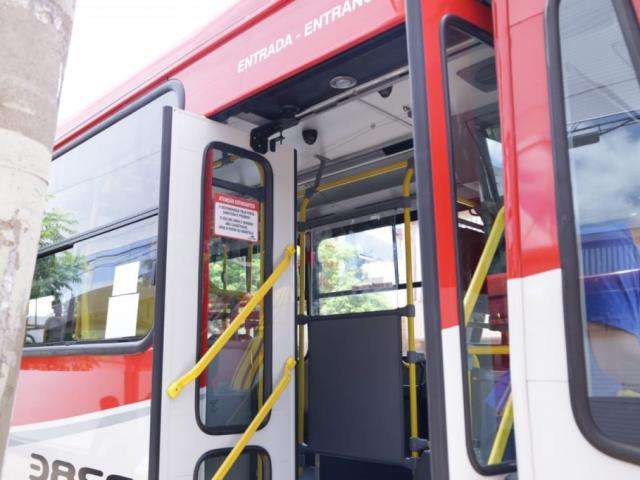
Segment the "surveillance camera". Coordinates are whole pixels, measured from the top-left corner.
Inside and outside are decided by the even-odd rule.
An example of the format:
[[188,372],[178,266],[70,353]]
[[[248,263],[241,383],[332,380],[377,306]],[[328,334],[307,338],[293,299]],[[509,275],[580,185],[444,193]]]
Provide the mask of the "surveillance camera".
[[316,141],[318,136],[318,131],[315,129],[304,129],[302,132],[303,140],[304,138],[305,143],[309,145],[313,145]]
[[392,85],[378,91],[378,92],[382,98],[387,98],[391,95],[393,88],[393,86]]

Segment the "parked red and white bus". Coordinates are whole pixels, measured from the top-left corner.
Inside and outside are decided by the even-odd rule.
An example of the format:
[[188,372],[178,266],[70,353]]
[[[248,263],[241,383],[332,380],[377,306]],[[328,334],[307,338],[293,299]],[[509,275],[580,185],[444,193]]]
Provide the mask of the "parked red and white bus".
[[636,478],[640,473],[640,172],[634,160],[640,141],[640,1],[631,0],[394,0],[245,0],[61,128],[55,146],[50,189],[27,321],[25,346],[3,478],[7,480],[180,479],[475,479]]

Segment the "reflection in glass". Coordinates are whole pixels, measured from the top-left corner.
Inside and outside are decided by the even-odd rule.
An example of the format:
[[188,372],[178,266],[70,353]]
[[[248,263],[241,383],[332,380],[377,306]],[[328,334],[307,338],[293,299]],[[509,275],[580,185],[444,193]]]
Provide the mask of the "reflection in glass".
[[612,2],[599,0],[564,0],[559,4],[560,39],[566,122],[576,233],[578,238],[584,335],[591,415],[598,428],[609,438],[640,447],[640,349],[640,166],[637,153],[640,149],[640,88]]
[[[470,417],[470,439],[476,462],[482,466],[493,464],[515,463],[515,451],[512,425],[511,394],[509,366],[505,245],[502,233],[496,254],[491,258],[488,274],[481,285],[473,286],[471,281],[503,203],[503,171],[494,52],[493,47],[461,29],[449,24],[445,31],[450,120],[450,131],[454,168],[458,223],[457,230],[459,280],[463,298],[469,290],[478,288],[478,300],[466,306],[465,319],[462,330],[467,356],[467,370],[465,378],[469,390],[467,412]],[[497,440],[500,427],[507,432],[508,442],[495,450],[496,454],[490,458],[493,447],[500,445]]]
[[162,108],[166,105],[178,106],[175,92],[168,92],[150,103],[55,159],[52,164],[47,210],[63,216],[67,222],[67,229],[59,231],[63,239],[154,208],[158,207],[162,121]]
[[[77,243],[65,250],[38,258],[35,269],[27,318],[26,345],[51,344],[142,337],[150,330],[153,322],[155,291],[155,273],[157,220],[152,218]],[[58,238],[57,231],[64,228],[65,223],[56,215],[45,214],[42,246],[52,238]]]
[[[314,275],[312,311],[318,315],[344,314],[397,309],[406,306],[406,269],[404,255],[404,229],[397,211],[391,211],[381,217],[362,219],[360,223],[337,227],[333,225],[329,230],[317,230],[313,231],[314,253]],[[417,351],[424,351],[424,328],[422,303],[420,259],[418,222],[414,220],[411,225],[414,280],[415,330]],[[406,318],[403,318],[403,352],[407,350],[407,331]]]
[[321,293],[333,292],[376,287],[389,287],[395,283],[394,272],[393,242],[390,227],[383,227],[325,239],[318,245],[319,275],[319,288]]
[[[207,309],[205,323],[206,341],[201,348],[201,352],[210,347],[225,330],[261,285],[265,276],[265,208],[265,172],[262,166],[255,161],[217,150],[210,150],[208,160],[213,167],[213,185],[210,189],[213,210],[205,214],[211,215],[210,238],[207,248],[208,292]],[[265,362],[264,339],[267,319],[264,300],[250,314],[244,324],[225,346],[203,375],[199,413],[201,422],[207,427],[213,429],[240,429],[252,420],[265,398]],[[231,231],[225,232],[215,228],[215,222],[221,218],[215,211],[219,207],[214,199],[217,194],[258,205],[257,241],[250,241]]]

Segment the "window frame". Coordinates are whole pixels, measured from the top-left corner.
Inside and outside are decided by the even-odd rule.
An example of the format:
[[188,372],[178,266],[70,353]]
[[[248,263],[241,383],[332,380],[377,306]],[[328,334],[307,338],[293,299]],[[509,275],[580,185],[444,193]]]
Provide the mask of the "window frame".
[[[139,353],[146,350],[153,344],[153,326],[144,337],[135,340],[127,339],[100,340],[37,345],[23,345],[23,357],[71,356],[69,355],[109,355]],[[185,102],[185,89],[179,80],[172,79],[149,92],[90,129],[83,135],[55,151],[52,157],[52,162],[61,156],[106,130],[113,125],[136,112],[167,93],[173,92],[177,98],[178,108],[184,108]],[[40,249],[37,254],[38,259],[72,248],[76,243],[93,238],[153,217],[158,217],[160,207],[156,207],[81,233]],[[156,270],[156,314],[158,302],[158,290],[164,287],[164,279],[158,270]],[[158,222],[158,241],[156,262],[166,254],[161,249],[160,241],[160,222]],[[162,195],[164,195],[160,187],[159,205],[163,205]],[[161,175],[165,172],[160,165]],[[160,184],[164,183],[161,178]]]
[[[210,192],[216,182],[213,170],[209,168],[207,158],[209,150],[217,150],[236,155],[255,162],[262,168],[264,175],[263,197],[260,201],[264,202],[264,280],[273,272],[273,174],[269,161],[262,155],[224,142],[214,141],[206,146],[203,155],[203,161],[200,216],[201,220],[199,249],[201,258],[207,244],[214,237],[207,230],[207,226],[213,226],[213,204],[210,200]],[[272,292],[268,291],[263,300],[264,316],[265,321],[263,342],[264,346],[264,353],[263,376],[264,381],[263,400],[267,400],[273,389],[272,361],[273,353],[273,317]],[[242,433],[247,427],[249,423],[210,427],[204,424],[201,417],[199,392],[200,386],[199,380],[194,382],[195,394],[195,416],[196,422],[201,431],[209,435],[224,435]],[[201,282],[198,294],[198,307],[196,343],[196,363],[204,353],[202,349],[203,327],[205,289]],[[205,261],[201,261],[199,267],[199,280],[204,283]],[[271,417],[270,411],[260,426],[259,430],[267,425]],[[207,222],[206,214],[210,215],[211,223]]]
[[[477,26],[453,14],[448,14],[443,17],[440,23],[441,64],[444,96],[445,100],[446,127],[448,162],[452,195],[450,200],[455,207],[457,203],[457,194],[452,130],[451,125],[451,99],[449,85],[449,74],[447,66],[446,37],[446,29],[452,26],[490,46],[495,50],[493,39],[490,33],[483,30]],[[464,321],[460,321],[458,326],[460,333],[460,348],[462,372],[462,387],[464,407],[465,443],[469,460],[475,470],[482,475],[487,476],[510,473],[517,471],[517,462],[511,463],[504,462],[494,465],[483,465],[479,463],[472,445],[472,426],[470,406],[471,402],[471,393],[467,379],[468,369],[467,339]],[[463,302],[464,294],[460,274],[460,255],[461,249],[457,230],[461,224],[456,207],[452,208],[454,230],[452,234],[454,238],[455,254],[456,284],[458,319],[464,319]]]
[[[312,250],[317,252],[318,247],[323,241],[347,235],[390,226],[394,234],[396,228],[403,226],[403,213],[385,215],[378,220],[365,220],[356,224],[323,229],[328,235],[320,238],[313,238]],[[319,257],[315,255],[315,264],[309,273],[313,281],[311,282],[312,288],[308,289],[309,294],[308,305],[313,306],[311,302],[323,299],[373,293],[405,290],[407,286],[406,281],[401,283],[398,276],[393,286],[376,286],[353,290],[343,290],[328,292],[319,292]],[[394,240],[393,244],[395,268],[398,272],[399,264],[398,257],[399,245]],[[415,222],[418,227],[418,221],[417,208],[412,208],[411,213],[411,223]],[[413,289],[422,288],[423,281],[413,281]],[[364,312],[345,312],[356,314],[376,312],[376,310]],[[329,316],[342,314],[332,314],[322,315],[318,313],[313,316]],[[418,244],[413,248],[418,248]]]
[[[221,448],[219,449],[209,450],[201,455],[196,462],[194,470],[194,480],[198,480],[199,469],[203,462],[212,457],[226,456],[231,452],[232,448]],[[243,449],[240,455],[248,453],[255,453],[259,455],[264,455],[268,462],[269,474],[267,478],[272,479],[273,477],[273,471],[271,458],[267,450],[262,447],[254,445],[249,445]]]
[[[559,8],[561,0],[549,0],[545,9],[544,25],[547,62],[547,81],[549,92],[549,106],[553,163],[555,172],[554,178],[560,266],[562,273],[564,324],[570,399],[574,418],[582,434],[595,448],[612,457],[632,463],[640,463],[640,447],[635,447],[609,438],[600,431],[592,417],[589,402],[582,308],[579,258],[572,190],[569,151],[566,133],[566,118],[562,67]],[[629,0],[611,1],[637,77],[640,60],[640,28],[634,7]]]

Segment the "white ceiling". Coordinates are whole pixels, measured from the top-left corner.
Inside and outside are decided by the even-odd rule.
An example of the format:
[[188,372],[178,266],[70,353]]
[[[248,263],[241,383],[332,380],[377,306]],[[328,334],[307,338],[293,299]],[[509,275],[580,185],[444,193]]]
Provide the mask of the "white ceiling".
[[[405,77],[394,85],[391,94],[388,98],[384,98],[376,91],[360,98],[355,99],[323,112],[303,119],[298,125],[284,132],[285,142],[298,150],[298,170],[303,171],[318,164],[319,160],[315,156],[320,155],[331,159],[335,159],[378,146],[388,145],[412,137],[412,120],[409,116],[408,110],[411,102],[409,79]],[[312,145],[305,144],[301,132],[306,129],[316,129],[318,133],[317,141]],[[249,131],[256,125],[235,117],[228,120],[230,125]]]

